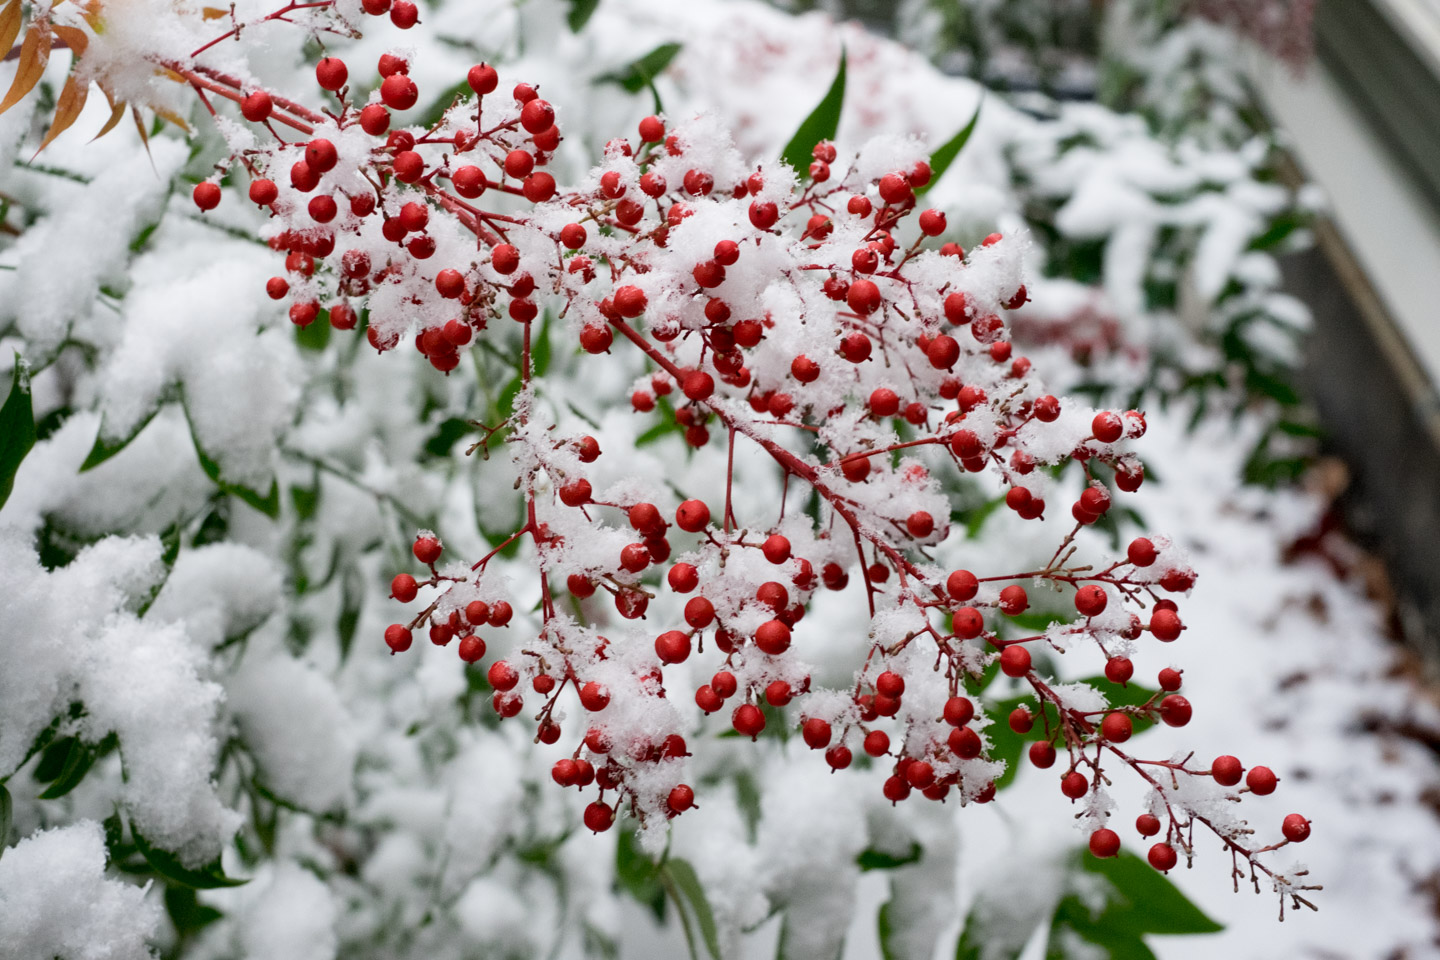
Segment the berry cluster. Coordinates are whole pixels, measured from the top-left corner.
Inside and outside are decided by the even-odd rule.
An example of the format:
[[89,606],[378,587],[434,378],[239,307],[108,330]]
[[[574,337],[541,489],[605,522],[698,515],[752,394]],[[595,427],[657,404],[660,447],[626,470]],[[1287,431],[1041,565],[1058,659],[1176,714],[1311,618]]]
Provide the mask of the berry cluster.
[[[990,757],[989,720],[966,693],[994,665],[1029,695],[1007,722],[1016,733],[1045,732],[1028,749],[1034,767],[1056,770],[1097,857],[1118,853],[1106,769],[1126,767],[1151,787],[1149,810],[1135,823],[1160,871],[1192,855],[1195,824],[1211,829],[1257,886],[1264,872],[1284,899],[1303,904],[1301,872],[1280,873],[1260,856],[1309,835],[1304,817],[1287,816],[1278,843],[1255,846],[1232,801],[1275,791],[1275,774],[1224,756],[1206,767],[1135,757],[1125,745],[1140,722],[1185,726],[1193,712],[1176,669],[1160,671],[1158,693],[1138,705],[1112,706],[1106,690],[1048,679],[1040,656],[1093,650],[1117,691],[1135,675],[1131,657],[1151,642],[1176,642],[1185,628],[1175,602],[1195,581],[1179,549],[1162,537],[1137,538],[1109,565],[1076,563],[1077,532],[1108,514],[1114,495],[1139,489],[1145,472],[1127,446],[1147,429],[1141,412],[1094,410],[1049,395],[1008,337],[1005,314],[1027,302],[1016,241],[994,233],[968,253],[945,237],[946,215],[918,202],[934,173],[917,143],[878,141],[843,159],[834,143],[818,142],[806,176],[779,162],[745,163],[711,119],[643,119],[636,140],[611,140],[600,164],[575,188],[561,188],[546,168],[561,140],[555,108],[524,82],[501,94],[498,72],[483,63],[468,71],[469,90],[429,128],[404,125],[421,94],[402,56],[383,55],[369,103],[351,102],[348,65],[332,55],[318,62],[315,80],[335,101],[325,112],[191,70],[199,89],[225,88],[251,124],[284,123],[307,139],[246,147],[231,158],[250,173],[249,199],[272,214],[267,236],[287,267],[266,286],[300,327],[322,316],[340,330],[361,325],[375,350],[393,350],[407,334],[436,371],[456,370],[462,351],[493,322],[517,324],[522,385],[506,428],[526,502],[526,522],[476,563],[444,562],[440,539],[422,531],[412,551],[429,575],[397,574],[390,587],[395,601],[425,605],[383,636],[393,653],[408,651],[417,628],[473,665],[487,654],[480,628],[506,628],[538,598],[538,623],[519,618],[528,640],[486,670],[497,714],[510,719],[535,703],[538,742],[559,741],[567,689],[584,709],[573,754],[553,764],[556,784],[596,792],[583,817],[590,830],[606,830],[623,807],[648,831],[695,805],[695,791],[683,781],[687,749],[673,666],[702,657],[719,669],[684,697],[753,741],[773,723],[792,723],[834,771],[851,766],[856,748],[890,768],[885,797],[988,803],[1004,765]],[[598,489],[599,442],[554,423],[532,363],[538,316],[553,305],[582,353],[648,368],[629,388],[635,413],[672,419],[691,447],[725,443],[732,466],[721,487],[667,508],[629,483]],[[1075,523],[1046,564],[986,576],[937,566],[931,553],[948,535],[952,507],[943,476],[989,474],[1005,487],[1004,504],[1024,520],[1039,520],[1061,488],[1055,468],[1075,463],[1086,483],[1068,508]],[[819,591],[845,591],[854,572],[870,609],[866,650],[852,689],[823,689],[814,680],[800,626]],[[732,498],[736,445],[756,445],[819,508],[739,521]],[[532,546],[540,596],[512,597],[487,568],[501,550],[522,539]],[[1008,636],[1036,590],[1071,602],[1076,618],[1033,636]],[[650,630],[633,627],[663,588],[684,599],[682,616]],[[220,187],[207,181],[193,195],[202,211],[220,203]],[[414,22],[413,6],[398,0],[387,8],[400,27]],[[560,609],[562,590],[578,600],[583,619]],[[607,594],[618,622],[596,600]]]

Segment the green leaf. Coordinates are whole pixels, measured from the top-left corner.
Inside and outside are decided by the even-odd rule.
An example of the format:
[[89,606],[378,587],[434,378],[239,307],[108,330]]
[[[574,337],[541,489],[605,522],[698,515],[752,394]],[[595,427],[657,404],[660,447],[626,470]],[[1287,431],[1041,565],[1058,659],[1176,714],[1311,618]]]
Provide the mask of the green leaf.
[[439,458],[448,457],[456,442],[473,430],[468,421],[458,417],[451,417],[441,422],[436,429],[435,433],[427,440],[424,449],[428,455]]
[[272,479],[270,490],[264,496],[249,488],[224,481],[221,477],[219,465],[205,452],[195,431],[193,421],[188,410],[188,404],[182,403],[194,446],[202,469],[209,478],[224,492],[235,496],[255,509],[274,519],[278,519],[280,511],[280,498],[278,482]]
[[934,152],[930,157],[931,177],[928,183],[915,189],[914,193],[919,196],[929,191],[938,181],[961,152],[975,130],[983,103],[983,97],[970,120],[958,133]]
[[2,856],[7,845],[13,817],[13,801],[8,789],[4,784],[0,782],[0,856]]
[[781,159],[803,176],[808,171],[814,146],[823,140],[833,140],[836,135],[841,115],[846,83],[847,61],[847,52],[843,49],[836,75],[826,95],[800,126],[785,148]]
[[1060,614],[1029,611],[1010,616],[1010,621],[1021,629],[1039,634],[1045,632],[1052,624],[1069,622],[1069,618]]
[[895,869],[910,864],[919,862],[923,856],[923,848],[918,842],[912,841],[909,851],[903,855],[896,855],[891,853],[870,848],[863,851],[856,856],[856,862],[862,872],[880,869]]
[[891,908],[894,897],[894,886],[892,882],[891,887],[891,897],[882,904],[877,915],[877,934],[882,960],[898,960],[891,940],[894,933],[894,924],[891,918]]
[[303,327],[295,327],[295,336],[297,345],[303,349],[315,352],[322,352],[329,343],[331,331],[328,310],[321,310],[316,319],[311,323]]
[[97,750],[75,738],[69,738],[70,746],[62,768],[46,790],[40,794],[38,798],[47,800],[60,798],[72,790],[79,784],[92,765],[98,754]]
[[659,923],[664,923],[666,897],[665,888],[659,877],[659,871],[654,863],[640,848],[633,830],[624,830],[617,838],[615,880],[620,889],[628,893],[638,902],[650,908]]
[[619,70],[604,74],[595,79],[595,84],[608,83],[617,84],[632,94],[641,92],[665,69],[682,48],[681,44],[672,42],[660,45]]
[[703,940],[707,949],[714,960],[721,960],[721,952],[713,912],[692,866],[686,860],[675,858],[666,860],[662,870],[680,896],[684,898],[693,912]]
[[45,747],[33,773],[34,779],[40,783],[51,783],[60,777],[71,757],[80,747],[80,740],[72,736],[52,741]]
[[17,351],[12,377],[12,386],[4,405],[0,409],[0,508],[4,505],[13,488],[14,479],[21,463],[33,446],[36,438],[36,431],[31,398],[28,370]]
[[337,625],[337,631],[341,654],[342,663],[346,660],[351,649],[360,617],[364,594],[363,579],[358,570],[352,566],[347,566],[342,574],[341,585],[341,611]]
[[[1082,855],[1081,862],[1085,870],[1105,876],[1112,889],[1107,905],[1098,918],[1091,919],[1087,910],[1085,917],[1090,925],[1109,931],[1143,934],[1180,935],[1220,932],[1224,927],[1207,916],[1185,896],[1166,876],[1155,871],[1145,860],[1124,850],[1118,857],[1104,859]],[[1089,929],[1077,926],[1077,931],[1089,938]]]
[[249,883],[248,879],[239,879],[226,877],[219,857],[199,869],[185,868],[174,855],[166,851],[155,849],[132,825],[131,832],[138,850],[153,869],[168,881],[196,889],[212,889],[237,886]]
[[467,99],[473,95],[473,91],[470,87],[467,80],[462,80],[449,87],[433,100],[421,113],[415,124],[424,128],[429,128],[440,122],[444,115],[458,99]]
[[964,525],[967,539],[973,539],[978,536],[986,521],[1004,502],[1005,497],[1001,496],[985,502],[974,508],[963,511],[958,511],[952,514],[952,523]]
[[194,889],[190,887],[167,885],[165,889],[164,900],[167,912],[177,931],[183,936],[195,933],[224,916],[223,912],[213,907],[199,903]]
[[166,583],[180,552],[181,544],[182,524],[177,521],[161,533],[161,541],[163,549],[161,558],[165,574],[154,584],[137,610],[137,615],[143,617],[160,593]]
[[570,0],[570,10],[567,16],[567,22],[572,32],[579,33],[584,27],[592,15],[598,7],[600,0]]
[[550,365],[552,354],[550,339],[552,314],[547,310],[544,315],[543,321],[538,333],[532,344],[532,365],[534,378],[543,378],[546,374]]

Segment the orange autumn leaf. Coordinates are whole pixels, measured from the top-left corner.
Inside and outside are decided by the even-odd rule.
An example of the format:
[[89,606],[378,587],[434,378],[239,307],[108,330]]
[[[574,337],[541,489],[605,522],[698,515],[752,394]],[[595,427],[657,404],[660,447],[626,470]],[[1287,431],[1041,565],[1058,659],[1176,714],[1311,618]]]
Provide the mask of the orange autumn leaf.
[[92,140],[97,140],[104,136],[114,129],[124,115],[126,105],[124,101],[116,102],[110,90],[102,84],[102,91],[105,95],[111,107],[111,115],[105,124]]
[[76,76],[72,74],[67,79],[58,101],[54,119],[42,142],[36,152],[36,156],[61,133],[73,124],[82,111],[88,96],[89,82],[77,82]]
[[11,86],[3,101],[0,101],[0,114],[7,110],[30,92],[42,77],[49,58],[51,43],[51,34],[48,24],[38,23],[30,26],[21,48],[18,69]]
[[21,0],[10,0],[0,11],[0,55],[7,53],[12,47],[19,34],[22,22]]
[[212,7],[204,7],[202,10],[202,18],[207,21],[218,19],[225,17],[230,14],[228,10]]

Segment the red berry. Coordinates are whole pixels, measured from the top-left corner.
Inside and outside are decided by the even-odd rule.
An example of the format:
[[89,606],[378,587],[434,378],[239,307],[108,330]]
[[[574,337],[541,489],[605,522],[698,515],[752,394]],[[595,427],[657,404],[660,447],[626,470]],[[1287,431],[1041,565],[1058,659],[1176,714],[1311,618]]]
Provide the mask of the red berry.
[[698,707],[706,714],[717,712],[723,705],[723,701],[713,689],[712,685],[706,684],[697,689],[695,696],[695,701]]
[[414,600],[417,594],[418,586],[413,576],[404,573],[396,575],[392,580],[391,587],[391,597],[402,603],[408,603]]
[[509,623],[513,614],[513,609],[507,601],[498,601],[491,605],[487,622],[493,627],[502,627]]
[[1121,657],[1115,657],[1107,661],[1105,668],[1106,677],[1112,682],[1124,684],[1133,676],[1134,670],[1133,662],[1127,658]]
[[1193,709],[1187,698],[1177,694],[1173,694],[1162,699],[1160,705],[1161,718],[1168,725],[1174,727],[1183,727],[1191,720]]
[[1062,777],[1061,790],[1064,795],[1073,800],[1079,799],[1085,795],[1089,788],[1089,783],[1085,776],[1077,771],[1073,771]]
[[1053,745],[1048,741],[1039,741],[1031,744],[1028,751],[1031,763],[1038,769],[1049,769],[1056,761],[1056,751]]
[[1160,830],[1162,825],[1158,818],[1151,814],[1140,814],[1136,820],[1135,827],[1142,837],[1148,837],[1156,835]]
[[455,170],[450,177],[457,193],[468,199],[473,199],[478,197],[484,192],[487,182],[482,171],[473,165],[466,165]]
[[582,686],[579,692],[579,698],[584,709],[590,712],[597,712],[603,710],[610,703],[610,696],[607,688],[595,681],[589,681]]
[[522,107],[520,118],[521,124],[528,133],[535,134],[544,131],[555,125],[555,113],[553,107],[546,101],[538,98],[529,101]]
[[252,182],[249,188],[249,197],[252,202],[260,206],[266,206],[274,202],[278,196],[278,188],[273,181],[266,179],[257,179]]
[[1146,538],[1137,538],[1129,544],[1127,551],[1127,557],[1130,563],[1138,567],[1148,567],[1156,560],[1157,552],[1153,542]]
[[1078,612],[1087,617],[1097,616],[1106,609],[1108,598],[1104,589],[1098,585],[1090,584],[1080,588],[1076,594],[1074,602]]
[[916,539],[923,539],[930,536],[934,532],[935,524],[932,515],[925,511],[917,511],[909,515],[906,521],[907,532]]
[[1221,786],[1235,786],[1240,782],[1244,769],[1238,758],[1228,755],[1218,757],[1212,762],[1211,775]]
[[659,636],[655,642],[655,650],[662,663],[671,664],[682,662],[688,658],[691,652],[691,641],[689,636],[679,631],[668,631]]
[[340,90],[345,84],[348,78],[348,69],[343,61],[335,57],[326,57],[319,61],[316,67],[316,80],[323,89],[334,92]]
[[864,279],[858,279],[851,283],[846,295],[846,301],[852,310],[862,315],[869,315],[880,307],[882,299],[878,286],[870,280]]
[[433,565],[440,557],[443,549],[438,539],[431,536],[419,536],[415,541],[412,548],[414,555],[419,562],[426,565]]
[[688,601],[684,610],[684,616],[687,623],[695,629],[703,629],[708,626],[714,621],[715,615],[714,605],[706,597],[696,597]]
[[738,682],[732,673],[723,670],[718,672],[712,677],[711,686],[719,697],[727,699],[738,691]]
[[877,757],[887,754],[890,748],[890,741],[888,736],[884,731],[874,730],[867,734],[863,742],[863,749],[870,757]]
[[1118,855],[1121,843],[1118,834],[1114,831],[1107,828],[1102,828],[1092,833],[1089,839],[1089,848],[1092,854],[1100,858],[1109,858]]
[[952,620],[952,627],[955,633],[963,639],[972,639],[981,635],[984,629],[984,623],[982,615],[974,607],[963,607],[955,611]]
[[209,181],[203,181],[194,188],[192,195],[193,200],[198,208],[203,211],[208,211],[217,207],[220,203],[222,194],[219,185]]
[[1012,711],[1008,718],[1008,724],[1013,731],[1020,734],[1028,733],[1034,726],[1034,717],[1026,707],[1020,706]]
[[1016,645],[1006,646],[1000,657],[1001,670],[1008,676],[1017,678],[1026,675],[1031,668],[1032,660],[1029,651],[1022,646]]
[[758,648],[762,651],[773,656],[777,656],[783,653],[789,648],[791,641],[791,632],[789,626],[777,619],[764,622],[755,632],[755,641]]
[[1011,585],[1001,591],[999,597],[1000,607],[1004,613],[1013,616],[1023,613],[1028,606],[1028,597],[1024,588],[1018,585]]
[[488,622],[489,612],[489,606],[485,602],[476,600],[469,603],[465,609],[465,618],[471,625],[480,625]]
[[1148,860],[1152,867],[1161,872],[1167,872],[1175,867],[1178,861],[1177,853],[1168,843],[1158,843],[1152,846],[1148,854]]
[[665,125],[657,116],[648,116],[640,121],[638,132],[642,142],[651,143],[657,143],[663,141],[665,137]]
[[904,777],[913,788],[923,790],[933,785],[935,781],[935,773],[932,764],[926,761],[917,760],[909,764],[905,771]]
[[492,664],[487,673],[487,678],[490,684],[495,690],[503,692],[512,690],[519,683],[519,674],[508,662],[501,660]]
[[1173,692],[1180,689],[1182,682],[1182,676],[1180,671],[1177,671],[1172,668],[1166,668],[1159,671],[1158,680],[1160,688],[1168,692]]
[[686,563],[678,563],[670,569],[667,579],[671,588],[679,593],[687,593],[695,589],[698,584],[698,570],[693,565]]
[[765,692],[765,699],[772,706],[777,708],[786,706],[793,698],[793,690],[788,682],[781,680],[776,680],[767,685]]
[[394,653],[404,652],[409,649],[413,641],[412,631],[400,624],[393,624],[385,629],[384,638],[386,643]]
[[963,759],[972,759],[979,756],[983,748],[983,744],[977,732],[969,726],[962,726],[952,730],[947,737],[947,745],[954,754]]
[[667,806],[673,814],[680,814],[693,807],[694,803],[694,790],[686,784],[679,784],[670,791],[667,800]]
[[475,635],[470,635],[463,638],[458,647],[458,654],[461,660],[467,663],[474,663],[483,658],[486,648],[484,640]]
[[397,73],[385,78],[380,87],[381,98],[385,105],[394,110],[407,110],[414,106],[418,99],[418,88],[413,80],[406,75]]
[[1152,614],[1150,622],[1150,629],[1156,638],[1163,641],[1172,641],[1178,638],[1182,629],[1182,624],[1178,616],[1173,610],[1157,608]]
[[883,785],[883,795],[894,804],[904,800],[910,795],[912,787],[908,781],[898,775],[889,777]]
[[418,21],[418,9],[415,4],[406,0],[394,0],[390,10],[390,17],[393,24],[400,29],[408,29],[414,26]]
[[762,551],[768,561],[773,564],[780,564],[786,562],[791,557],[791,544],[787,537],[779,534],[769,536],[762,546]]
[[1103,443],[1112,443],[1120,439],[1124,430],[1123,423],[1118,415],[1108,411],[1097,414],[1093,419],[1091,425],[1094,438]]
[[1257,766],[1250,769],[1245,778],[1247,787],[1256,795],[1265,796],[1274,792],[1279,780],[1270,768],[1263,766]]
[[596,801],[589,804],[584,811],[583,818],[586,828],[595,833],[600,833],[608,830],[614,822],[614,812],[610,806],[602,801]]
[[748,736],[754,741],[763,730],[766,723],[764,715],[758,707],[747,703],[737,707],[732,715],[732,724],[734,729],[743,736]]
[[1101,726],[1101,733],[1105,739],[1115,743],[1123,743],[1131,737],[1133,732],[1133,724],[1129,716],[1122,713],[1109,713],[1103,720]]
[[819,718],[808,718],[802,725],[802,735],[807,745],[813,749],[824,749],[830,744],[832,737],[832,728],[828,722]]
[[482,63],[478,65],[471,67],[467,74],[467,83],[476,94],[483,96],[493,92],[498,86],[498,75],[496,70],[490,65]]
[[973,703],[968,697],[956,696],[948,699],[943,709],[943,715],[946,722],[955,727],[961,727],[969,723],[975,714],[975,708]]
[[946,590],[953,599],[960,602],[965,602],[973,598],[978,591],[978,579],[969,570],[954,570],[948,577],[946,583]]
[[1294,842],[1302,842],[1309,837],[1311,830],[1310,822],[1304,817],[1296,812],[1286,816],[1282,823],[1282,832],[1287,841]]
[[273,100],[267,91],[259,90],[247,95],[241,102],[241,111],[244,118],[252,122],[263,122],[269,118],[273,110]]
[[927,209],[920,214],[918,221],[921,232],[928,236],[939,236],[945,232],[947,225],[946,217],[943,212],[933,209]]
[[846,769],[852,761],[852,753],[844,744],[829,748],[824,756],[827,763],[833,770]]

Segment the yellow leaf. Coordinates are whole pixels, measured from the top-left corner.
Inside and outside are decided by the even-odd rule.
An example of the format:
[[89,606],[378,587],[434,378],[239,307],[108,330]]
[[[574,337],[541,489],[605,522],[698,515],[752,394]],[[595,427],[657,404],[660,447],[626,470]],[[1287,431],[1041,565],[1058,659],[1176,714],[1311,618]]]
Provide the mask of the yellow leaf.
[[77,82],[76,76],[72,74],[67,79],[59,98],[54,119],[35,155],[42,151],[61,133],[74,123],[82,111],[88,96],[89,82]]
[[51,36],[48,24],[39,23],[31,25],[26,34],[19,57],[19,67],[11,86],[3,101],[0,101],[0,113],[4,112],[25,96],[41,79],[49,59]]
[[185,131],[189,132],[190,128],[186,120],[179,115],[168,109],[160,107],[152,106],[152,108],[158,116]]
[[75,27],[59,25],[53,25],[51,29],[57,38],[64,42],[67,47],[72,51],[77,60],[84,54],[88,46],[89,36],[82,30]]
[[21,0],[10,0],[0,11],[0,57],[9,52],[19,34],[22,22]]
[[202,18],[207,21],[224,18],[230,14],[228,10],[212,7],[204,7],[202,10]]
[[105,95],[111,107],[112,112],[110,117],[102,128],[91,141],[97,140],[111,131],[118,123],[123,116],[126,105],[123,101],[117,103],[109,89],[102,84],[102,91]]

